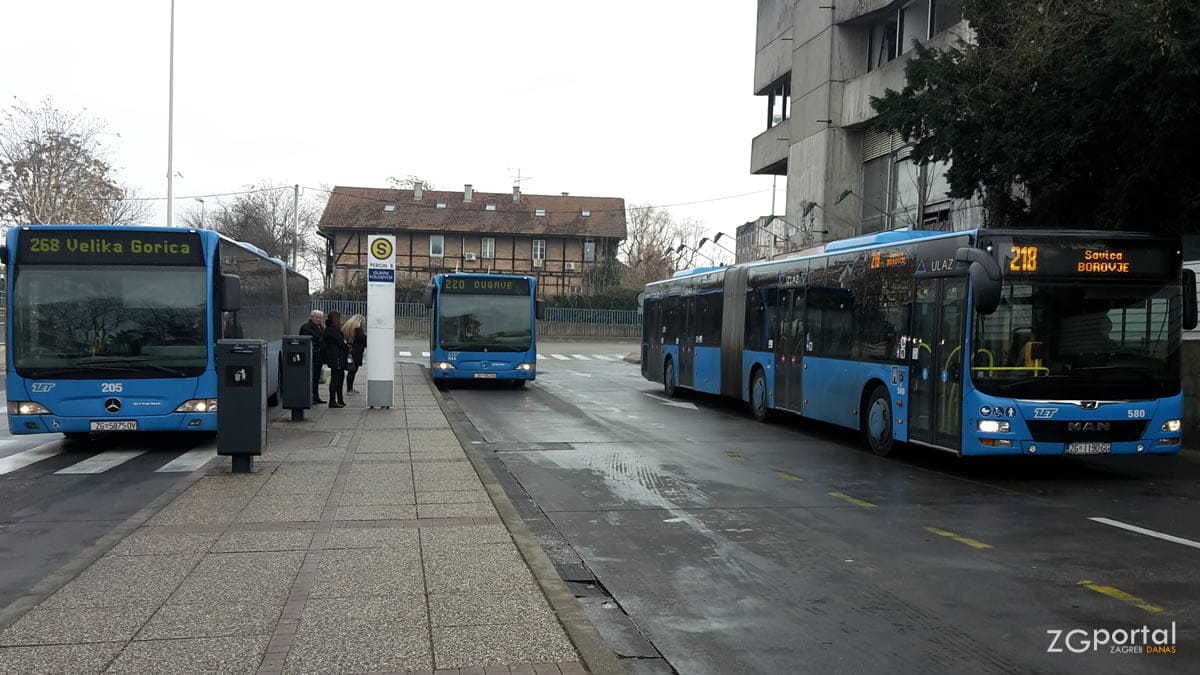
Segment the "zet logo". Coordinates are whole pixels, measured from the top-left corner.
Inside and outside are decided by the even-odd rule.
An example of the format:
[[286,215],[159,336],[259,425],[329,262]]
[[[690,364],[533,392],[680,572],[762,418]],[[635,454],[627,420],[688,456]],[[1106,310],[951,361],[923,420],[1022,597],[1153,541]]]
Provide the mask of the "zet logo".
[[380,238],[372,242],[370,249],[373,256],[379,260],[388,260],[393,254],[393,246],[389,240]]
[[55,389],[56,383],[38,382],[31,383],[31,391],[35,393],[47,393]]
[[1034,408],[1034,417],[1038,419],[1048,419],[1053,417],[1058,412],[1058,408]]

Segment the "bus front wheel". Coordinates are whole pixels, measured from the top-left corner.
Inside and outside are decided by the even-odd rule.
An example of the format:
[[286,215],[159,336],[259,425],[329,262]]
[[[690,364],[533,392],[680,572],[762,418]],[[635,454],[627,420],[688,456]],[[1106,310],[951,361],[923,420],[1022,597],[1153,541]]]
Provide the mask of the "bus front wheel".
[[756,369],[751,383],[750,394],[750,401],[752,413],[755,419],[760,422],[767,421],[769,414],[767,388],[764,371],[761,369]]
[[668,359],[665,365],[664,372],[664,378],[663,382],[665,395],[669,397],[674,397],[677,391],[675,375],[675,371],[672,360]]
[[895,445],[893,435],[891,401],[885,386],[877,385],[867,399],[862,424],[862,431],[865,439],[872,452],[881,457],[886,457],[892,453]]

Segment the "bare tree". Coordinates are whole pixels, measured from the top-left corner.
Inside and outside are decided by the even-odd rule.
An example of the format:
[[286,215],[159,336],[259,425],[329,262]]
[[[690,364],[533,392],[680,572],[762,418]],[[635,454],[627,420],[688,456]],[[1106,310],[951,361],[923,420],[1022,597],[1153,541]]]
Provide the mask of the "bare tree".
[[154,210],[150,202],[142,197],[137,189],[125,187],[127,188],[119,188],[122,194],[119,199],[107,200],[99,204],[100,221],[105,223],[133,225],[150,223],[154,218]]
[[405,178],[389,177],[387,180],[389,187],[393,189],[413,189],[419,184],[426,190],[434,190],[436,189],[430,181],[413,174],[409,174]]
[[116,182],[101,137],[109,133],[104,123],[81,113],[70,113],[59,110],[49,97],[36,106],[18,101],[0,115],[0,224],[34,223],[131,222],[144,217],[148,211],[135,204],[122,202],[128,192]]
[[639,287],[648,282],[669,277],[676,271],[695,266],[698,243],[702,235],[703,225],[692,219],[677,221],[666,210],[647,204],[630,206],[627,218],[628,226],[627,237],[621,246],[620,254],[628,269],[625,280],[626,287]]

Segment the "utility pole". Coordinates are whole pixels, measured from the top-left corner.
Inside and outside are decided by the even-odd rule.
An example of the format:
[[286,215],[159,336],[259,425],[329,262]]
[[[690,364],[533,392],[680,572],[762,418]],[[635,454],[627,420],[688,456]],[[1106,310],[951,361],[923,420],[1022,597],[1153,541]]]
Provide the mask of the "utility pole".
[[293,221],[292,242],[292,249],[291,264],[293,268],[297,267],[298,240],[299,232],[299,204],[300,186],[295,183],[294,188]]
[[167,175],[168,179],[167,194],[167,204],[166,225],[172,228],[174,217],[174,179],[173,158],[173,102],[174,80],[174,41],[175,1],[171,1],[170,25],[169,85],[168,139],[168,160]]

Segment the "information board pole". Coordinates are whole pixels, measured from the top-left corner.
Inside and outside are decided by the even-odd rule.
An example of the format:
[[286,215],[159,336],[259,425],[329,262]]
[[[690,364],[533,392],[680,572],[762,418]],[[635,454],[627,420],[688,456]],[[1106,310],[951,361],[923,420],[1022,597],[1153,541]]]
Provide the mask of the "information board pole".
[[365,356],[365,363],[367,382],[367,405],[371,408],[390,408],[394,403],[395,335],[395,237],[388,235],[368,235],[367,330],[367,346]]

